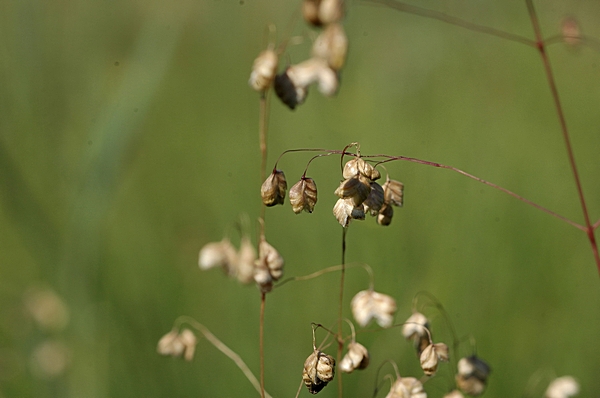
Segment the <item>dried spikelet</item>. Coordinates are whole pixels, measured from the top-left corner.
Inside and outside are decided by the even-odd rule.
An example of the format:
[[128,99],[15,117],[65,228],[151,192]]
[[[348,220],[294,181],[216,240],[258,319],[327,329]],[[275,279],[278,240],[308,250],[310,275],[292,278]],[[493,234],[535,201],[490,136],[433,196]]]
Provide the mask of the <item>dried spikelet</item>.
[[380,172],[376,169],[369,163],[363,160],[362,162],[359,161],[357,165],[360,173],[361,174],[367,178],[372,181],[374,181],[380,178],[381,177]]
[[300,63],[289,67],[288,66],[286,73],[290,81],[295,88],[305,88],[314,83],[318,83],[319,92],[327,96],[332,96],[337,92],[338,84],[337,74],[329,67],[326,60],[318,58],[310,58]]
[[379,212],[384,204],[384,192],[382,187],[376,182],[371,182],[371,191],[368,197],[363,203],[366,212],[368,211],[373,216],[379,215]]
[[180,332],[179,339],[185,347],[184,351],[183,356],[185,360],[190,361],[193,359],[197,342],[197,339],[195,335],[190,329],[185,329]]
[[292,210],[297,214],[301,213],[303,210],[311,214],[317,201],[317,188],[313,179],[304,177],[289,190],[289,199],[292,206]]
[[404,185],[400,182],[395,180],[391,180],[387,175],[386,180],[383,186],[384,192],[384,201],[389,204],[400,207],[404,206],[403,205],[403,195]]
[[395,381],[386,397],[387,398],[425,398],[428,396],[424,390],[421,382],[415,378],[409,377],[403,377],[405,378],[400,378]]
[[425,348],[430,344],[431,334],[429,331],[429,321],[422,313],[414,312],[407,320],[403,326],[402,331],[403,336],[408,340],[412,340],[419,356],[420,356]]
[[267,206],[274,206],[278,204],[283,204],[285,198],[287,187],[287,183],[283,171],[279,170],[273,170],[272,174],[265,180],[261,187],[261,195],[263,203]]
[[183,356],[188,361],[192,361],[195,351],[195,347],[197,343],[197,339],[193,332],[188,329],[184,329],[180,333],[175,330],[172,330],[163,336],[159,341],[157,347],[157,352],[162,355],[177,357]]
[[256,91],[263,91],[269,88],[275,77],[278,61],[278,57],[275,51],[271,49],[269,49],[260,53],[258,57],[254,61],[252,70],[249,81],[249,85]]
[[303,381],[311,394],[316,394],[322,390],[329,382],[333,380],[335,372],[335,361],[333,357],[317,350],[315,350],[306,360],[304,364],[303,375]]
[[296,106],[302,104],[305,100],[308,94],[308,90],[307,86],[297,87],[288,75],[286,70],[280,74],[276,75],[274,85],[275,92],[282,102],[287,105],[290,109],[294,110]]
[[432,376],[436,373],[439,361],[448,362],[448,347],[443,343],[437,343],[435,344],[429,344],[422,352],[420,356],[420,361],[421,367],[427,376]]
[[221,267],[230,275],[234,274],[238,260],[236,250],[227,237],[219,242],[212,242],[205,245],[199,252],[199,265],[200,269],[205,270],[216,267]]
[[568,398],[579,394],[579,384],[573,377],[569,376],[564,376],[556,379],[552,381],[545,392],[544,398]]
[[371,190],[370,181],[362,175],[358,175],[347,179],[341,182],[339,187],[334,192],[338,197],[346,199],[347,198],[351,198],[355,206],[362,204],[367,198]]
[[[284,260],[277,250],[264,239],[262,239],[259,245],[259,256],[256,262],[256,268],[264,271],[265,267],[271,279],[263,277],[259,271],[259,278],[264,284],[272,281],[276,281],[282,277],[283,273]],[[254,278],[257,283],[262,284],[257,279],[256,269]]]
[[336,218],[342,227],[346,228],[349,224],[351,219],[352,212],[354,208],[354,205],[352,199],[338,199],[333,209],[333,213]]
[[256,258],[256,251],[250,240],[247,236],[243,236],[240,243],[240,248],[238,254],[237,270],[236,275],[238,280],[243,283],[247,284],[251,283],[254,279],[254,270]]
[[378,215],[377,216],[377,220],[378,224],[385,226],[386,226],[390,225],[392,220],[393,214],[393,208],[390,204],[384,203],[379,211]]
[[484,361],[473,355],[473,356],[461,358],[457,364],[458,372],[455,379],[458,387],[461,391],[469,395],[476,396],[480,395],[484,392],[490,371],[490,367]]
[[356,294],[351,301],[351,307],[354,318],[361,327],[365,327],[374,318],[379,325],[384,328],[390,327],[393,323],[394,315],[397,309],[395,300],[390,296],[370,290],[364,290]]
[[345,163],[342,174],[345,180],[356,176],[359,174],[358,161],[363,161],[360,157],[356,157]]
[[359,343],[355,342],[348,343],[348,351],[341,361],[339,365],[341,371],[347,373],[352,373],[356,369],[364,369],[368,366],[370,358],[368,350],[364,346]]
[[317,38],[313,44],[312,51],[312,57],[319,58],[325,60],[330,68],[335,71],[339,71],[344,65],[346,57],[348,45],[348,40],[341,24],[336,23],[332,23],[325,28]]

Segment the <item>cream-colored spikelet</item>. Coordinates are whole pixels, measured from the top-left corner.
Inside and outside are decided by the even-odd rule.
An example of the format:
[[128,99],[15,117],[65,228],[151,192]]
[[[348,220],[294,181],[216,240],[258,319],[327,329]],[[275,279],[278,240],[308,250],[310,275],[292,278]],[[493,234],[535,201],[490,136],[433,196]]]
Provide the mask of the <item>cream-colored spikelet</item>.
[[306,22],[315,26],[321,26],[341,21],[344,15],[344,7],[343,0],[304,0],[302,6],[302,13]]
[[373,318],[381,327],[386,328],[391,326],[393,322],[395,313],[397,309],[396,302],[391,296],[376,292],[372,290],[365,290],[357,293],[353,298],[351,302],[351,307],[354,318],[361,327],[365,327]]
[[194,356],[197,339],[194,333],[188,329],[183,329],[182,331],[172,330],[160,339],[157,346],[157,352],[162,355],[177,357],[183,356],[187,361],[191,361]]
[[261,195],[263,203],[267,206],[274,206],[278,204],[283,204],[285,197],[287,189],[287,183],[283,171],[279,170],[274,170],[271,174],[263,183],[261,187]]
[[327,63],[327,60],[319,58],[310,58],[300,63],[289,66],[285,72],[295,88],[305,88],[314,83],[318,83],[318,88],[321,93],[326,96],[333,96],[337,92],[338,86],[338,77],[334,70],[331,69]]
[[408,340],[413,341],[415,347],[418,355],[420,356],[425,348],[430,344],[431,336],[429,329],[429,321],[421,312],[414,312],[405,322],[402,329],[403,336]]
[[553,380],[549,385],[545,392],[544,398],[568,398],[579,394],[579,384],[573,377],[569,376],[563,376]]
[[230,275],[235,275],[238,259],[236,250],[228,238],[224,238],[219,242],[211,242],[202,247],[199,253],[199,266],[201,270],[205,270],[216,267],[220,267]]
[[266,292],[271,291],[273,281],[279,280],[283,275],[284,259],[276,249],[266,241],[263,236],[259,245],[259,249],[258,258],[255,263],[254,275],[254,279],[261,291]]
[[271,49],[267,49],[259,54],[259,55],[254,61],[249,81],[249,85],[256,91],[264,91],[268,89],[275,78],[278,62],[278,57],[276,52]]
[[463,392],[469,395],[476,396],[480,395],[484,392],[490,371],[489,365],[479,358],[473,355],[473,356],[461,358],[457,363],[458,372],[455,378],[458,388]]
[[438,343],[434,344],[429,344],[422,352],[420,356],[420,361],[421,367],[427,376],[433,376],[437,371],[438,365],[440,361],[447,362],[449,358],[448,349],[447,345],[443,343]]
[[313,352],[305,361],[302,375],[304,384],[305,384],[311,394],[316,394],[322,390],[329,382],[333,380],[335,373],[335,359],[331,356],[315,349]]
[[356,369],[364,369],[368,366],[370,359],[369,353],[367,349],[361,344],[356,342],[350,342],[348,345],[348,350],[346,354],[340,362],[339,367],[342,372],[348,373],[352,373]]
[[389,392],[386,396],[386,398],[427,398],[427,395],[423,388],[423,386],[421,382],[415,378],[411,377],[404,377],[402,378],[398,378],[393,384]]
[[312,57],[322,59],[326,61],[328,66],[334,71],[339,71],[343,66],[345,62],[348,46],[348,40],[342,25],[338,23],[333,23],[326,26],[313,43],[312,52]]
[[301,177],[303,178],[291,188],[289,192],[289,199],[294,213],[298,214],[302,212],[303,210],[311,214],[317,201],[317,186],[312,178]]
[[257,256],[256,251],[250,240],[247,236],[243,236],[240,243],[240,247],[237,258],[238,258],[237,264],[236,275],[237,278],[241,283],[248,284],[254,281],[254,273],[255,263]]

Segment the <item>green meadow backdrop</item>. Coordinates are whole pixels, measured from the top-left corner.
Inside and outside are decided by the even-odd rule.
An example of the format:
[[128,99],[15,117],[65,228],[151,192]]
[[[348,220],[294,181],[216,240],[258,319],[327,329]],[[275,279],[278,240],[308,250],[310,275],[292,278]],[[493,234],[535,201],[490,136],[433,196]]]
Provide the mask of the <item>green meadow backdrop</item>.
[[[0,393],[0,397],[259,397],[232,362],[201,338],[193,362],[156,355],[156,343],[179,315],[193,316],[238,353],[258,376],[259,292],[254,286],[243,286],[216,270],[201,272],[197,264],[199,248],[228,234],[237,243],[235,224],[245,213],[251,221],[253,241],[260,208],[259,97],[247,84],[253,60],[269,44],[268,24],[275,24],[277,41],[302,35],[304,42],[290,46],[280,65],[302,61],[310,50],[312,30],[299,19],[299,1],[235,0],[54,1],[0,0]],[[315,147],[338,149],[359,140],[363,154],[404,155],[451,165],[500,185],[579,223],[584,221],[540,55],[530,47],[365,2],[350,0],[345,25],[350,47],[337,98],[325,98],[313,87],[305,104],[292,112],[271,96],[269,135],[269,168],[285,149]],[[346,261],[369,264],[375,272],[375,289],[397,298],[399,323],[409,316],[414,294],[425,289],[443,302],[460,336],[475,336],[478,354],[493,367],[486,397],[540,396],[551,377],[569,374],[580,380],[583,397],[598,396],[600,359],[600,278],[584,233],[503,193],[452,172],[407,162],[386,164],[390,176],[405,183],[405,205],[386,229],[370,219],[350,225]],[[334,325],[340,274],[332,273],[311,281],[290,283],[267,296],[265,343],[267,391],[274,397],[294,397],[300,382],[304,359],[312,352],[310,322]],[[600,217],[600,52],[595,48],[557,43],[548,47],[593,222]],[[286,276],[304,275],[340,263],[341,229],[331,213],[341,173],[337,156],[315,160],[308,171],[320,190],[315,213],[294,215],[288,205],[267,209],[267,238],[286,258]],[[524,1],[414,0],[409,3],[531,38],[533,33]],[[373,367],[343,378],[346,397],[371,397],[379,363],[394,358],[404,376],[421,376],[412,346],[395,330],[365,334],[361,341],[372,350]],[[584,34],[600,39],[599,1],[536,1],[544,35],[558,35],[563,17],[576,17]],[[57,325],[43,326],[31,315],[31,292],[53,291],[66,306]],[[350,317],[349,300],[370,282],[362,268],[347,271],[345,315]],[[280,162],[290,185],[300,178],[310,154],[290,154]],[[425,385],[430,397],[441,397],[452,384],[451,368],[446,366]],[[436,339],[448,342],[452,338],[440,314],[429,308]],[[337,397],[336,386],[329,386],[319,396]],[[466,341],[460,354],[473,353]]]

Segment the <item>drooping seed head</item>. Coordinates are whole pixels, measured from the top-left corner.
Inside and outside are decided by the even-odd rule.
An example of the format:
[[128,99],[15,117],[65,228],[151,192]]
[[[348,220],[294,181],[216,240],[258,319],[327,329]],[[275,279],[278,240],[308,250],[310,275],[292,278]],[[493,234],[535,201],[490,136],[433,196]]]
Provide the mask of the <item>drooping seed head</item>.
[[283,204],[285,197],[287,189],[287,183],[283,171],[279,170],[274,170],[270,176],[265,180],[261,187],[261,194],[262,200],[265,205],[270,207],[279,204]]
[[338,78],[336,72],[332,70],[324,59],[312,57],[298,64],[289,66],[286,71],[286,74],[295,88],[302,88],[306,89],[310,85],[314,83],[318,83],[319,92],[327,96],[332,96],[337,92],[338,86]]
[[278,61],[278,57],[275,51],[271,49],[269,49],[260,53],[258,57],[255,59],[249,81],[249,85],[256,91],[262,91],[267,90],[275,78]]
[[573,377],[569,376],[563,376],[553,380],[549,385],[545,392],[544,398],[568,398],[579,394],[579,384]]
[[257,262],[258,264],[266,266],[271,276],[272,280],[276,281],[280,279],[283,275],[284,259],[276,249],[266,241],[267,240],[262,239],[259,245],[259,256]]
[[311,394],[316,394],[322,390],[329,382],[333,380],[335,372],[335,359],[331,356],[317,350],[315,350],[305,361],[304,365],[303,374],[302,373],[304,383]]
[[415,378],[411,377],[404,377],[396,380],[392,386],[389,393],[386,396],[386,398],[427,398],[427,395],[423,388],[423,386],[421,382]]
[[199,266],[201,270],[205,270],[216,267],[220,267],[230,275],[235,274],[236,266],[237,268],[238,259],[235,247],[233,246],[228,238],[225,238],[219,242],[211,242],[202,247],[199,253]]
[[363,203],[365,207],[365,212],[369,211],[371,215],[374,216],[378,215],[381,209],[384,204],[384,192],[382,187],[376,182],[371,182],[371,191],[368,197]]
[[370,181],[365,177],[361,175],[358,175],[347,179],[341,182],[339,187],[334,192],[337,196],[344,199],[351,198],[355,206],[362,204],[367,198],[370,193],[371,189]]
[[341,371],[347,373],[352,373],[356,369],[364,369],[368,366],[370,358],[368,350],[361,344],[356,342],[351,342],[348,346],[348,351],[341,361],[339,365]]
[[317,201],[317,188],[313,178],[304,178],[304,177],[289,190],[289,199],[294,213],[298,214],[302,212],[303,210],[311,214]]
[[197,339],[195,335],[191,330],[187,329],[183,329],[180,333],[179,338],[185,348],[184,351],[183,356],[186,361],[190,361],[193,359],[197,342]]
[[188,361],[192,360],[195,352],[195,348],[197,343],[197,339],[194,333],[188,329],[183,329],[180,333],[175,330],[172,330],[160,339],[157,346],[157,352],[162,355],[177,357],[183,356]]
[[422,352],[420,356],[420,361],[421,367],[427,376],[432,376],[436,373],[439,361],[448,362],[448,347],[443,343],[437,343],[435,344],[429,344]]
[[473,355],[473,356],[461,358],[457,364],[458,372],[455,378],[458,388],[463,392],[469,395],[476,396],[481,395],[485,389],[488,376],[490,372],[490,368],[488,364],[479,358]]
[[342,25],[338,23],[333,23],[326,26],[313,43],[312,52],[313,57],[325,60],[330,68],[335,71],[339,71],[343,66],[345,62],[348,46],[348,40]]
[[377,223],[384,226],[389,226],[391,223],[394,211],[393,212],[393,207],[389,204],[388,203],[384,203],[380,209],[378,214],[377,217]]
[[389,327],[393,324],[394,315],[397,309],[396,302],[391,296],[376,292],[372,290],[365,290],[357,293],[353,298],[351,302],[352,311],[354,318],[361,327],[365,327],[373,318],[381,327],[385,328]]
[[403,336],[408,340],[412,340],[419,357],[425,348],[430,344],[431,334],[428,319],[422,313],[414,312],[407,320],[403,326],[402,331]]

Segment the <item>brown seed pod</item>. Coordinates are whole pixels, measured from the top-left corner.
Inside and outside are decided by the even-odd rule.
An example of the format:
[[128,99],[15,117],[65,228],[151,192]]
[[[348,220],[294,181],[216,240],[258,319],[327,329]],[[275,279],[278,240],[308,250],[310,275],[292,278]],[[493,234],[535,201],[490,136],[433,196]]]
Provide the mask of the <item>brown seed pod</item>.
[[303,210],[311,214],[317,201],[317,188],[313,179],[304,177],[290,189],[289,196],[290,203],[292,206],[292,210],[297,214],[301,213]]
[[473,356],[461,358],[457,364],[458,372],[455,378],[458,388],[463,392],[469,395],[476,396],[480,395],[484,392],[490,371],[489,365],[474,355]]
[[266,266],[271,276],[272,280],[277,281],[282,277],[283,273],[284,259],[275,248],[266,241],[267,240],[262,239],[259,245],[259,257],[257,261],[258,264]]
[[312,51],[312,56],[316,58],[320,58],[326,61],[328,66],[335,71],[339,71],[344,65],[346,57],[348,45],[348,40],[341,24],[337,23],[333,23],[326,26],[324,30],[318,36],[313,44]]
[[370,358],[368,350],[364,346],[359,343],[355,342],[348,343],[348,351],[341,361],[339,365],[341,371],[347,373],[352,373],[356,369],[364,369],[368,366]]
[[370,290],[365,290],[357,293],[353,298],[351,302],[351,307],[354,318],[361,327],[366,327],[373,318],[382,328],[386,328],[392,325],[397,308],[395,300],[390,296]]
[[275,78],[278,61],[278,57],[275,51],[271,49],[269,49],[260,53],[258,57],[254,61],[252,70],[249,81],[249,85],[256,91],[262,91],[267,90]]
[[379,212],[384,204],[384,192],[382,187],[376,182],[371,182],[371,191],[368,197],[363,203],[366,212],[368,211],[372,216],[376,216]]
[[421,367],[427,376],[432,376],[436,373],[439,361],[446,362],[449,360],[448,353],[448,347],[443,343],[437,343],[435,344],[429,344],[422,352],[420,356],[420,361]]
[[363,203],[367,198],[371,190],[370,181],[362,175],[358,175],[347,179],[341,182],[339,187],[334,192],[338,197],[346,199],[348,198],[352,199],[354,206],[357,206]]
[[264,204],[269,207],[284,203],[287,187],[287,183],[283,171],[279,170],[273,170],[272,174],[265,180],[261,187],[261,195],[263,203]]
[[386,396],[386,398],[427,398],[427,395],[423,388],[423,386],[421,382],[415,378],[409,377],[405,377],[403,378],[398,378],[391,387],[390,392]]
[[322,390],[329,382],[333,380],[335,372],[335,359],[331,356],[317,350],[315,350],[306,360],[304,364],[303,374],[302,374],[304,383],[311,394],[316,394]]
[[395,206],[402,207],[403,205],[403,194],[404,186],[401,182],[394,180],[389,179],[389,176],[386,176],[386,181],[383,186],[384,192],[384,198],[385,202],[391,204]]
[[379,211],[377,218],[377,222],[381,225],[386,226],[390,225],[392,220],[393,214],[393,209],[391,205],[387,203],[384,203]]

